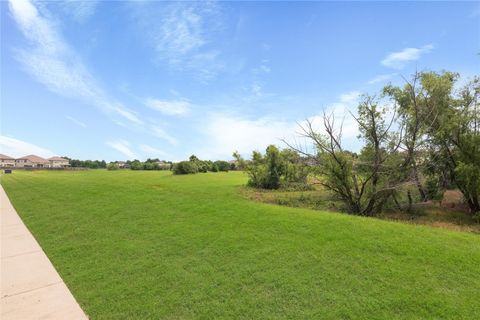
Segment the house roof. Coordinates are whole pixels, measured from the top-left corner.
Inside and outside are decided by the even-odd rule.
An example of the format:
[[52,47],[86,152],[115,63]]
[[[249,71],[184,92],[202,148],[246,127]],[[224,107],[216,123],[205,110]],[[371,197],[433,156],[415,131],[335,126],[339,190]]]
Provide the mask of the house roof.
[[34,163],[49,163],[49,161],[48,160],[35,155],[29,155],[16,159],[19,160],[27,160]]
[[14,158],[8,156],[3,154],[0,154],[0,159],[3,160],[14,160]]
[[67,161],[69,160],[61,157],[55,156],[53,157],[51,157],[46,160],[53,161]]

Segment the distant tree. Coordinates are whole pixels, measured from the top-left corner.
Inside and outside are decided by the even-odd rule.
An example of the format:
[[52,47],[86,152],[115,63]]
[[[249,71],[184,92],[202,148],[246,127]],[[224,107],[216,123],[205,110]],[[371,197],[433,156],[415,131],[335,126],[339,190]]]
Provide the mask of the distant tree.
[[260,152],[254,151],[252,155],[252,159],[246,167],[246,171],[249,176],[248,184],[253,187],[268,189],[277,189],[281,187],[288,187],[294,185],[302,185],[305,189],[307,186],[307,179],[309,168],[300,160],[300,156],[293,150],[284,150],[280,151],[275,145],[269,145],[266,150],[265,155],[262,155]]
[[221,171],[228,172],[230,169],[230,163],[226,161],[218,160],[213,163],[213,166],[215,166],[217,170],[217,171]]
[[146,162],[144,163],[143,164],[143,169],[146,170],[156,170],[156,163],[152,162]]
[[198,168],[195,162],[191,161],[180,161],[182,162],[175,163],[172,168],[173,173],[176,174],[193,174],[198,172]]
[[107,170],[118,170],[119,168],[118,164],[114,162],[110,162],[107,166]]
[[138,160],[134,160],[130,162],[130,166],[131,170],[143,170],[144,168],[144,167],[143,163]]
[[245,169],[247,165],[246,161],[243,158],[238,151],[235,151],[232,156],[235,160],[235,169],[240,170],[245,170]]
[[101,168],[106,168],[107,166],[106,162],[104,160],[98,161],[100,160],[85,160],[71,159],[67,157],[63,157],[67,159],[68,159],[71,167],[81,167],[94,169]]

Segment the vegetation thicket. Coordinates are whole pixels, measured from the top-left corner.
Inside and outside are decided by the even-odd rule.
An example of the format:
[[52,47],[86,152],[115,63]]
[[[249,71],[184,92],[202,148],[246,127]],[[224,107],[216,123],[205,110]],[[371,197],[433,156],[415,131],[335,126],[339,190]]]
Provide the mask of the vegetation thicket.
[[132,170],[170,170],[172,166],[172,163],[167,161],[160,161],[157,157],[156,159],[152,159],[148,158],[146,161],[142,162],[138,160],[132,160],[134,161],[128,160],[126,161],[126,165]]
[[[351,113],[359,127],[359,138],[364,144],[358,155],[344,149],[342,141],[342,125],[337,124],[333,115],[323,114],[323,132],[318,132],[310,120],[301,126],[302,134],[313,144],[315,152],[309,152],[302,148],[287,143],[290,147],[312,163],[316,181],[342,201],[347,212],[359,215],[371,216],[380,213],[387,205],[396,207],[401,210],[411,211],[414,203],[441,198],[441,194],[448,189],[458,189],[462,194],[472,216],[480,214],[480,113],[479,101],[480,91],[480,81],[477,76],[461,87],[458,74],[447,72],[423,72],[415,74],[403,87],[387,85],[379,96],[362,95],[356,114]],[[252,163],[257,170],[249,170],[251,185],[263,188],[278,188],[281,170],[277,169],[276,151],[272,149],[272,155],[266,161],[254,153]],[[264,183],[257,183],[257,176],[265,176]],[[266,162],[263,167],[254,165],[262,161]]]
[[280,151],[275,145],[268,146],[264,155],[257,151],[253,152],[251,161],[246,162],[238,155],[234,155],[239,163],[242,163],[249,177],[248,184],[250,186],[258,188],[270,189],[287,188],[304,189],[308,188],[307,179],[310,168],[304,164],[302,159],[297,152],[289,149],[284,149]]
[[214,162],[207,160],[201,160],[193,154],[187,161],[181,161],[172,165],[172,170],[174,174],[192,174],[200,172],[204,173],[209,172],[227,172],[231,170],[235,169],[235,165],[228,162],[219,160]]

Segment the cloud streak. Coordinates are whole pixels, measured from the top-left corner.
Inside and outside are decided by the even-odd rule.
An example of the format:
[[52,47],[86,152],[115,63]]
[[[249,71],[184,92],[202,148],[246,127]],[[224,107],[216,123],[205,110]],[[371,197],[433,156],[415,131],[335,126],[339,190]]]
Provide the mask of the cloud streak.
[[188,101],[184,100],[161,100],[153,98],[147,98],[145,101],[145,105],[150,108],[158,111],[166,115],[184,115],[188,114],[192,106]]
[[15,138],[2,135],[0,138],[0,153],[5,154],[12,157],[17,158],[27,155],[32,154],[48,158],[48,157],[55,156],[53,152],[45,148],[23,141]]
[[371,84],[381,83],[391,79],[392,78],[397,74],[393,73],[391,74],[385,74],[379,75],[371,79],[366,83]]
[[156,53],[157,61],[166,63],[175,70],[192,72],[196,77],[203,81],[208,81],[217,75],[225,67],[219,59],[220,51],[206,47],[212,43],[211,34],[218,30],[220,18],[220,9],[216,1],[197,1],[191,2],[154,3],[136,3],[133,8],[136,20],[140,21],[140,27],[147,36],[147,40]]
[[77,119],[70,116],[66,116],[65,118],[69,120],[79,126],[83,128],[87,128],[87,125],[83,122]]
[[67,97],[79,99],[88,104],[96,106],[105,112],[123,117],[137,124],[143,123],[132,111],[127,109],[120,103],[111,99],[100,87],[95,79],[89,72],[76,54],[63,38],[57,27],[38,11],[34,4],[27,0],[10,0],[9,6],[13,17],[19,29],[30,44],[30,49],[17,49],[16,57],[27,73],[54,93]]
[[131,149],[130,144],[128,141],[119,139],[121,140],[119,140],[106,142],[107,145],[122,154],[129,159],[133,159],[137,158],[137,155]]
[[248,157],[253,150],[263,151],[269,144],[279,144],[282,138],[286,138],[295,132],[296,123],[266,117],[258,119],[249,119],[238,115],[220,114],[211,114],[207,121],[208,125],[203,129],[206,139],[209,143],[206,147],[196,151],[199,156],[212,159],[229,157],[235,150]]
[[384,66],[396,69],[403,69],[409,62],[419,60],[421,56],[432,51],[435,47],[431,44],[429,44],[419,48],[405,48],[397,52],[393,52],[388,54],[380,63]]
[[139,148],[147,157],[160,156],[167,156],[169,155],[165,152],[157,148],[145,144],[141,144],[139,147]]
[[152,125],[151,130],[152,135],[156,136],[156,137],[166,141],[172,145],[176,145],[179,143],[178,142],[174,137],[169,134],[162,128],[158,126],[153,126]]

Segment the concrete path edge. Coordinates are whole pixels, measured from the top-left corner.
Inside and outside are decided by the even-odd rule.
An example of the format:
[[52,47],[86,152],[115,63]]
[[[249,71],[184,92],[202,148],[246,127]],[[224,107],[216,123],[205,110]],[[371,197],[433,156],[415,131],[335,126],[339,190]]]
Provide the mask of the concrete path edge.
[[12,205],[2,186],[0,184],[0,220],[1,242],[1,255],[0,272],[1,288],[0,316],[1,320],[58,319],[89,319],[81,308],[38,243],[23,222]]

